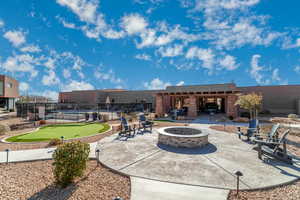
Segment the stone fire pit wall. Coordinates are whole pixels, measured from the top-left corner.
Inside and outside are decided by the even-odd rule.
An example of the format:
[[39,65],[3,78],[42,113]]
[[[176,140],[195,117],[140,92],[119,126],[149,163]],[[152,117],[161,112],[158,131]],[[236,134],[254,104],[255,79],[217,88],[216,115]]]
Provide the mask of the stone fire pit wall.
[[158,129],[158,144],[162,144],[175,147],[194,148],[198,147],[202,147],[208,144],[208,134],[199,129],[188,127],[163,127],[165,128]]

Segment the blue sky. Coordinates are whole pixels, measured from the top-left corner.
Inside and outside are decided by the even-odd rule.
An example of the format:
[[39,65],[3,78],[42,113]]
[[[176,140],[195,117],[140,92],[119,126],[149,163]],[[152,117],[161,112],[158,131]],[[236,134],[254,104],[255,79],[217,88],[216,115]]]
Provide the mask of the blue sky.
[[300,24],[299,15],[300,1],[247,0],[90,0],[6,0],[1,2],[0,13],[0,73],[12,76],[20,81],[20,90],[22,94],[45,95],[56,99],[58,91],[114,88],[135,89],[162,89],[169,85],[180,85],[222,83],[233,82],[241,86],[258,85],[299,84],[300,66]]

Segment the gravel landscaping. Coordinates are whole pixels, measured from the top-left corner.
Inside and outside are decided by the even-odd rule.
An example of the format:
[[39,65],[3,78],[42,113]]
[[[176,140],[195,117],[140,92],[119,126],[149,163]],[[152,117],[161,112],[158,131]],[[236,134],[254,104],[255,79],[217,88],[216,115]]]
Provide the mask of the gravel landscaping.
[[112,200],[112,198],[119,196],[126,200],[130,200],[130,178],[117,174],[102,166],[97,166],[97,162],[93,160],[88,162],[88,166],[86,170],[85,175],[81,178],[76,180],[75,183],[63,189],[57,188],[54,183],[52,161],[42,161],[18,163],[2,164],[0,166],[0,181],[0,200],[24,200],[28,199],[33,200],[66,200],[64,199],[75,200],[93,199],[102,200]]
[[239,192],[239,197],[236,196],[236,191],[231,191],[229,195],[228,200],[299,200],[300,198],[300,181],[295,182],[295,183],[288,185],[275,188],[266,190],[248,191],[243,191]]

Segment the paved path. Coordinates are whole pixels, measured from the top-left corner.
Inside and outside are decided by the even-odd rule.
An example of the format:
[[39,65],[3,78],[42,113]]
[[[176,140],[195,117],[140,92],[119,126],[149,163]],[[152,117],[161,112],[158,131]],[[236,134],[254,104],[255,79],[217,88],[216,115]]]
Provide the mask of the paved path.
[[[13,151],[9,151],[8,155],[9,157],[8,161],[11,162],[30,161],[36,160],[51,159],[52,157],[53,151],[54,153],[55,148],[43,148],[41,149],[25,150]],[[95,143],[90,143],[91,150],[90,153],[90,158],[95,158],[95,150],[97,145],[96,141]],[[0,153],[0,163],[5,163],[7,160],[7,153],[2,151]]]
[[199,149],[184,149],[172,148],[160,145],[157,145],[157,134],[154,128],[153,134],[147,133],[130,138],[126,141],[121,141],[116,139],[116,135],[109,136],[101,140],[99,144],[101,150],[100,155],[100,161],[107,166],[113,169],[132,176],[143,178],[147,178],[155,180],[217,188],[224,189],[235,189],[236,185],[236,177],[234,174],[237,170],[242,171],[244,175],[241,179],[241,189],[252,189],[268,187],[289,182],[300,178],[300,164],[295,164],[293,166],[273,160],[266,160],[263,162],[257,158],[257,151],[253,150],[254,145],[251,145],[238,139],[237,135],[215,131],[208,129],[209,125],[190,124],[193,126],[198,127],[210,133],[209,138],[210,144],[203,148]]
[[202,187],[187,185],[170,183],[140,178],[135,177],[131,177],[131,200],[226,200],[229,192],[229,190],[215,189],[214,188]]

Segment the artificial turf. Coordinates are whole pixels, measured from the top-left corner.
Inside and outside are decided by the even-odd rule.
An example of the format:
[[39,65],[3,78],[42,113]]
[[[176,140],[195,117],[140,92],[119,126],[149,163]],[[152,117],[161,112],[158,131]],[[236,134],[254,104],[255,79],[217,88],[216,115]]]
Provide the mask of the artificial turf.
[[68,124],[63,124],[49,125],[42,127],[36,131],[15,136],[6,139],[6,141],[11,142],[28,142],[47,141],[51,140],[51,139],[64,137],[64,139],[69,139],[82,137],[94,135],[100,133],[102,133],[108,130],[110,126],[108,124],[104,123],[72,123]]

